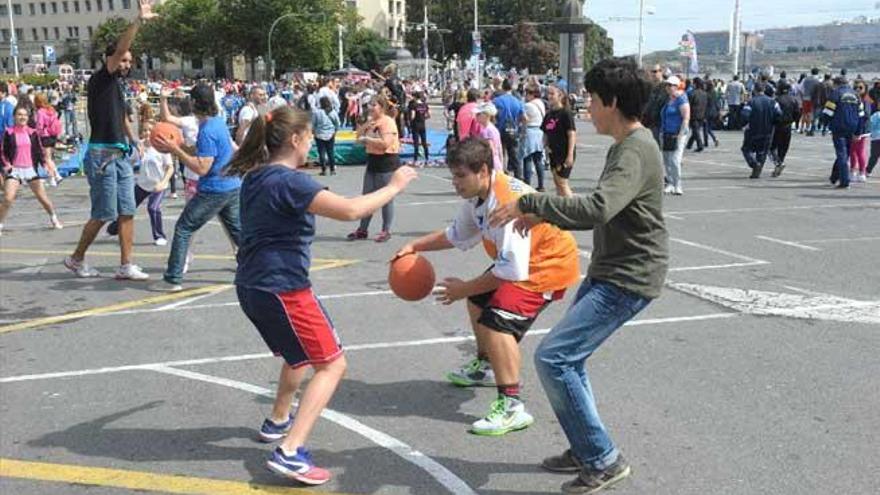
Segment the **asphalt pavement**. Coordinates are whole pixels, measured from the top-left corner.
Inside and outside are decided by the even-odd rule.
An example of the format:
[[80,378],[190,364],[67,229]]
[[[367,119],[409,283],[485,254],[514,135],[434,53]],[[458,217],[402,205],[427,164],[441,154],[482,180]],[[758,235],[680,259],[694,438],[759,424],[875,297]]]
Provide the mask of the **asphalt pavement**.
[[[751,180],[739,151],[741,134],[719,132],[720,146],[684,156],[684,196],[665,198],[664,209],[671,236],[671,269],[665,293],[589,359],[588,368],[603,419],[634,471],[614,490],[614,494],[876,494],[880,481],[880,357],[880,269],[880,179],[842,191],[826,186],[833,153],[830,138],[795,136],[784,176]],[[239,308],[230,286],[235,267],[228,241],[215,221],[196,234],[196,259],[179,295],[150,292],[148,284],[112,280],[119,256],[115,239],[101,235],[87,257],[105,276],[90,280],[76,279],[60,262],[72,250],[89,211],[88,189],[84,178],[71,178],[49,192],[66,227],[52,232],[31,193],[23,189],[7,220],[0,247],[0,494],[222,493],[310,493],[270,474],[264,465],[271,448],[255,441],[256,431],[269,409],[279,366]],[[388,294],[387,261],[401,244],[448,224],[460,205],[445,168],[427,168],[398,200],[392,240],[385,244],[344,240],[355,225],[320,219],[313,251],[316,260],[312,278],[339,331],[349,359],[349,371],[309,443],[318,464],[331,470],[335,479],[314,493],[445,494],[554,494],[569,477],[542,472],[539,461],[566,448],[565,440],[538,382],[530,358],[542,335],[562,316],[574,290],[542,315],[523,344],[523,397],[536,422],[531,428],[496,439],[469,435],[468,426],[487,411],[495,390],[453,388],[442,376],[470,358],[474,349],[463,304],[445,307],[428,300],[408,304]],[[609,142],[580,119],[577,160],[572,182],[576,193],[585,194],[595,185]],[[440,276],[474,277],[490,263],[481,249],[427,254]],[[144,210],[136,218],[136,261],[158,281],[170,248],[153,246]],[[338,194],[359,194],[364,167],[343,167],[338,176],[317,178]],[[165,230],[170,233],[184,201],[165,199]],[[577,232],[585,270],[592,241],[590,232]]]

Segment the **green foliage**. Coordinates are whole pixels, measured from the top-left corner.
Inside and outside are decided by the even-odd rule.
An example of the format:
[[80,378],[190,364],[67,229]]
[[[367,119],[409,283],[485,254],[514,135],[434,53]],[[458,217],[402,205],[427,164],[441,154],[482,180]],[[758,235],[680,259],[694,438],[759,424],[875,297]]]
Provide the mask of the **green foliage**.
[[345,41],[346,45],[346,54],[350,60],[351,64],[360,69],[367,71],[380,68],[380,58],[384,52],[389,47],[387,41],[380,35],[374,31],[369,29],[360,28],[346,37]]
[[59,56],[57,62],[59,64],[69,64],[74,66],[78,64],[79,59],[83,52],[79,42],[72,39],[67,39],[64,43],[63,55]]
[[91,58],[98,61],[103,55],[104,51],[109,44],[118,40],[123,33],[128,27],[130,23],[124,17],[112,17],[97,26],[92,36],[91,41],[92,49]]

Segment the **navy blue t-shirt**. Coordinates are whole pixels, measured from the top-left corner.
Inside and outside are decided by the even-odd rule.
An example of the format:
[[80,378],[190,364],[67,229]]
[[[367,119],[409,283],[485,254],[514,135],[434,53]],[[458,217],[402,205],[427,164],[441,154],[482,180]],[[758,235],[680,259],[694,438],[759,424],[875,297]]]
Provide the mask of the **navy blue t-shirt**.
[[235,284],[243,287],[279,293],[311,287],[308,277],[311,259],[310,247],[315,233],[315,217],[308,209],[315,196],[324,188],[308,174],[280,165],[269,165],[247,174],[244,178],[240,193],[241,236],[238,254],[238,266]]

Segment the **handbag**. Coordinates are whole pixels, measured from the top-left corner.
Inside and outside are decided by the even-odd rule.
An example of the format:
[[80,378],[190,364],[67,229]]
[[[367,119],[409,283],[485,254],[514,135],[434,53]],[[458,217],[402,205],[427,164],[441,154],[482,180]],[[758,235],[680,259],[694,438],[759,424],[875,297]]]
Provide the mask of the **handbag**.
[[668,133],[662,133],[662,151],[676,151],[678,144],[678,134]]

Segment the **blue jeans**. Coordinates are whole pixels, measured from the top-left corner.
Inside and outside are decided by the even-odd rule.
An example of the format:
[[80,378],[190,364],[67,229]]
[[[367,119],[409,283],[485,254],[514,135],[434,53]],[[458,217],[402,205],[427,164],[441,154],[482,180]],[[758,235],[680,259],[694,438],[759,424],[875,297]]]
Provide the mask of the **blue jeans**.
[[65,130],[65,135],[69,137],[76,137],[78,133],[78,127],[76,118],[76,114],[74,110],[64,110]]
[[105,222],[114,221],[120,216],[134,216],[136,208],[134,189],[135,185],[133,166],[122,150],[111,148],[100,148],[90,147],[84,157],[84,167],[90,188],[91,211],[90,218],[96,220]]
[[832,139],[836,157],[829,181],[834,184],[839,182],[839,186],[847,186],[850,184],[849,165],[849,159],[852,135],[833,134]]
[[650,299],[600,280],[586,279],[578,291],[574,301],[563,318],[541,342],[534,356],[537,372],[555,414],[569,441],[573,455],[586,465],[596,469],[605,469],[616,461],[619,453],[609,436],[599,416],[595,400],[585,367],[586,359],[614,332],[648,305]]
[[175,226],[175,230],[164,280],[173,284],[180,284],[183,277],[183,270],[192,235],[215,216],[219,217],[235,245],[239,245],[241,226],[240,228],[239,189],[224,193],[206,193],[200,192],[187,203]]

